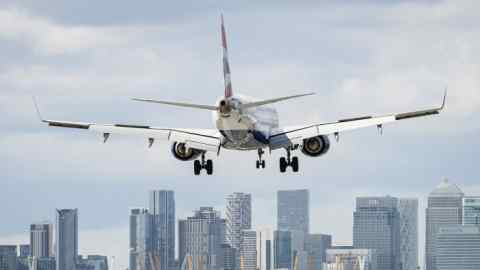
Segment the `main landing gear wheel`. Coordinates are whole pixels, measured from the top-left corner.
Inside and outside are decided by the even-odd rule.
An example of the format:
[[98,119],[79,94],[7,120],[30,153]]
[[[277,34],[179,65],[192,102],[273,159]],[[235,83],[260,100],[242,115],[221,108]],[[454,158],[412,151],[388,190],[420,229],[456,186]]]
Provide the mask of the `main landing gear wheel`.
[[204,169],[206,170],[208,176],[213,174],[213,161],[209,159],[207,160],[205,160],[205,153],[202,153],[201,160],[195,160],[194,163],[194,175],[200,175],[201,170]]
[[210,160],[207,160],[205,168],[207,172],[208,175],[211,175],[213,172],[213,164],[212,160],[208,159]]
[[280,172],[283,173],[286,171],[286,166],[287,168],[288,164],[285,158],[286,157],[281,157],[279,161],[280,167]]
[[265,167],[265,160],[262,159],[262,155],[265,153],[263,149],[259,148],[258,151],[258,160],[256,162],[256,168],[258,169],[262,168],[263,170]]
[[199,175],[202,168],[201,164],[199,160],[195,160],[194,163],[194,173],[195,175]]
[[298,157],[294,156],[291,161],[291,165],[293,172],[298,172],[299,168],[299,166]]
[[287,148],[287,157],[281,157],[279,161],[279,166],[281,174],[282,173],[286,172],[286,168],[291,165],[293,173],[294,172],[298,172],[299,168],[299,162],[298,157],[294,156],[295,157],[291,157],[291,147]]
[[265,168],[265,160],[259,161],[258,159],[256,162],[256,168],[258,169],[263,168],[261,169]]

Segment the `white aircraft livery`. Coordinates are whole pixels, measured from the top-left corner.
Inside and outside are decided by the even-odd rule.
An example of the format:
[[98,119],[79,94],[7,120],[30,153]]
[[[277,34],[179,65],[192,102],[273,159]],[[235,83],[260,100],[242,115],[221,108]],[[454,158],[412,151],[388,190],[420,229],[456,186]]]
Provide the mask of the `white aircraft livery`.
[[258,157],[255,168],[265,168],[265,161],[262,157],[266,150],[270,151],[284,148],[286,155],[279,160],[280,172],[284,173],[289,166],[293,172],[298,172],[299,168],[298,156],[292,156],[292,152],[299,150],[307,156],[318,157],[327,153],[330,147],[329,136],[333,136],[338,142],[340,132],[372,126],[378,128],[381,133],[383,125],[389,123],[401,120],[439,114],[445,106],[446,91],[441,106],[436,108],[403,113],[380,116],[365,116],[339,120],[335,122],[306,124],[288,127],[280,127],[277,112],[270,104],[286,100],[312,95],[313,93],[302,94],[263,100],[250,99],[240,95],[234,94],[231,81],[224,21],[221,16],[221,37],[223,52],[224,96],[219,99],[215,105],[206,105],[138,98],[132,100],[205,110],[213,112],[215,129],[193,129],[158,127],[143,125],[115,124],[104,124],[51,120],[47,120],[42,117],[34,98],[37,112],[42,122],[46,123],[50,126],[91,130],[102,134],[105,143],[112,134],[130,134],[137,135],[146,139],[150,148],[156,140],[164,140],[172,142],[171,152],[176,159],[183,161],[193,161],[194,175],[199,175],[204,168],[208,175],[213,174],[213,161],[205,158],[207,153],[219,155],[222,149],[227,149],[245,151],[257,151]]

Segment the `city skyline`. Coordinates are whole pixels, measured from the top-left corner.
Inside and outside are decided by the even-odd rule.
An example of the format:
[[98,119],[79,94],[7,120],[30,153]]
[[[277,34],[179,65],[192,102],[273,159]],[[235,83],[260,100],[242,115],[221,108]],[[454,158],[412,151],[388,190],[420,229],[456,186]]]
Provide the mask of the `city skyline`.
[[[450,183],[445,180],[445,179],[440,182],[440,184],[429,194],[430,198],[433,196],[433,198],[440,198],[440,199],[444,198],[445,194],[453,193],[464,194],[456,187],[455,183]],[[403,203],[414,201],[416,201],[416,198],[409,198],[407,199],[401,198],[394,203],[391,205],[395,204],[397,208],[398,206],[400,212],[401,204],[401,201],[404,200],[405,202]],[[206,212],[207,214],[205,215],[209,216],[209,208],[201,207],[199,211],[198,209],[194,211],[195,215],[198,215],[198,213],[203,213],[204,216]],[[63,209],[65,210],[60,210],[60,213],[65,212],[72,212],[72,210],[75,214],[78,210],[74,209]],[[224,217],[221,213],[225,209],[220,209],[219,211],[215,211],[217,214],[219,219]],[[271,243],[272,247],[270,248],[274,249],[275,243],[275,234],[272,234],[272,238]],[[256,232],[258,237],[258,233],[264,230],[260,229],[262,228],[253,227],[253,231],[251,232]],[[292,240],[294,240],[292,237],[292,232],[289,232],[291,238],[290,239],[290,244],[291,244],[290,248],[293,249],[294,244]],[[478,196],[473,196],[473,194],[467,193],[466,194],[465,198],[475,198]],[[421,262],[424,255],[425,254],[419,253],[418,252],[419,261]],[[275,257],[273,253],[273,257],[271,259],[271,263],[273,266]],[[176,222],[182,220],[182,217],[176,217]],[[339,243],[335,243],[335,235],[331,235],[334,241],[331,241],[336,244],[338,244]],[[461,209],[457,209],[457,213],[461,213],[462,209],[461,205],[460,208]],[[369,197],[365,197],[368,204],[372,200],[367,198]],[[145,212],[143,213],[148,213],[148,209],[140,210]],[[133,214],[133,211],[138,211],[134,208],[130,208]],[[223,224],[225,227],[226,223],[225,220],[223,220]],[[422,227],[421,223],[423,223],[420,221],[418,226]],[[362,199],[362,197],[357,197],[356,196],[357,202],[359,198]],[[459,202],[463,202],[462,198],[461,196]],[[292,249],[290,254],[295,254]],[[376,201],[379,197],[373,197]],[[74,220],[72,224],[76,224],[76,221]],[[418,208],[419,212],[422,212],[422,210]],[[386,197],[383,198],[392,198],[388,196]],[[153,191],[149,191],[150,195]],[[356,209],[352,208],[352,212]],[[272,249],[272,253],[276,252]],[[294,192],[298,190],[291,190],[292,191]],[[48,221],[43,223],[48,224]],[[25,244],[23,243],[16,243],[19,244]],[[439,200],[438,203],[442,203]],[[399,211],[399,217],[401,214]],[[457,221],[461,223],[461,220]],[[352,224],[352,229],[353,227],[353,222]],[[301,260],[300,263],[302,263],[303,262]],[[150,219],[153,221],[153,218]],[[290,259],[293,260],[293,257]],[[76,241],[80,241],[82,240],[78,240]],[[173,192],[172,195],[170,196],[173,196]],[[306,263],[306,261],[304,262],[303,263]],[[226,237],[225,240],[227,240]]]

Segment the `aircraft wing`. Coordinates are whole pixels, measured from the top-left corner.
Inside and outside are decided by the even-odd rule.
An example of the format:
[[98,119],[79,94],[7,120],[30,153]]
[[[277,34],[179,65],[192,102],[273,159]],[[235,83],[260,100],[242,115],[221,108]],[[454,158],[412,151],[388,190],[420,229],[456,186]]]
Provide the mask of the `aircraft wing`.
[[155,140],[160,140],[185,143],[187,147],[206,151],[217,152],[220,145],[221,139],[220,135],[217,130],[211,129],[191,129],[169,128],[137,125],[117,124],[101,124],[77,122],[50,120],[42,119],[42,122],[46,123],[50,126],[56,127],[71,128],[89,130],[103,134],[105,143],[111,134],[116,134],[133,135],[146,138],[150,147],[153,144]]
[[379,116],[365,116],[339,120],[335,122],[290,127],[286,127],[275,132],[270,137],[270,148],[275,149],[287,147],[291,145],[301,145],[304,139],[306,139],[322,135],[334,135],[338,141],[340,132],[342,132],[366,127],[375,126],[381,130],[382,130],[384,124],[390,123],[402,120],[415,118],[438,114],[443,110],[445,105],[446,93],[445,93],[441,107],[431,109]]
[[133,135],[146,138],[150,148],[155,141],[156,140],[160,140],[184,143],[187,147],[205,151],[218,152],[221,141],[221,136],[217,130],[213,129],[192,129],[156,127],[143,125],[113,124],[101,124],[82,122],[77,122],[53,120],[44,119],[41,114],[34,97],[33,100],[39,117],[42,122],[46,123],[50,126],[57,127],[78,129],[89,130],[103,134],[104,142],[107,141],[111,134],[118,134]]

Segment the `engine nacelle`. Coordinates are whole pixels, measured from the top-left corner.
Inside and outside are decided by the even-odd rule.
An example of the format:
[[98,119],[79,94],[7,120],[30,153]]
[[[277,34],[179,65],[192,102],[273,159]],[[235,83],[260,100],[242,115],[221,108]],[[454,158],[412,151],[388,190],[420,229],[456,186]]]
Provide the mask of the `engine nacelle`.
[[303,142],[302,150],[301,150],[305,155],[313,157],[317,157],[327,153],[330,147],[330,142],[327,136],[323,135],[306,139]]
[[171,151],[175,158],[182,161],[188,161],[196,159],[202,152],[201,150],[191,148],[187,148],[184,143],[173,142],[172,148]]

